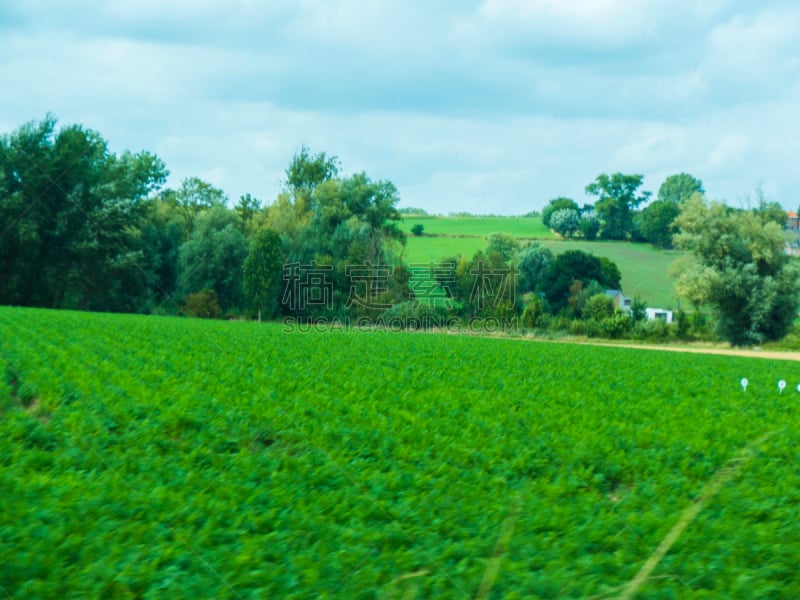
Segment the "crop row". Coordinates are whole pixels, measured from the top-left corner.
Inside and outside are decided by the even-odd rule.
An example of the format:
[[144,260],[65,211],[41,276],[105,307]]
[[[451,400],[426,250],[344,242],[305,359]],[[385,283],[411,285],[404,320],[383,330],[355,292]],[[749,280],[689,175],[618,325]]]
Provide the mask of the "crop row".
[[[798,544],[797,393],[778,395],[775,381],[792,378],[791,362],[692,355],[448,335],[351,332],[285,333],[280,326],[2,308],[0,312],[0,462],[0,588],[11,597],[158,597],[305,598],[472,597],[488,576],[492,597],[612,597],[630,581],[711,478],[745,446],[767,433],[771,434],[693,520],[641,589],[639,597],[790,597],[800,595],[795,572]],[[495,579],[486,575],[494,554],[501,562]],[[496,543],[504,530],[509,540],[498,554]],[[738,383],[748,377],[747,393]]]

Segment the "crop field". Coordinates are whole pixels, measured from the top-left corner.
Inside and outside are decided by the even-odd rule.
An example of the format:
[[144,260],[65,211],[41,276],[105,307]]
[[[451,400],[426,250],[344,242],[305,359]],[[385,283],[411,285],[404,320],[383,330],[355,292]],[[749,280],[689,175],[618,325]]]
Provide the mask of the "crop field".
[[[0,569],[0,597],[21,598],[799,598],[800,510],[797,367],[789,361],[668,353],[456,335],[345,330],[289,331],[286,325],[0,308]],[[776,383],[783,377],[789,385],[780,395]]]

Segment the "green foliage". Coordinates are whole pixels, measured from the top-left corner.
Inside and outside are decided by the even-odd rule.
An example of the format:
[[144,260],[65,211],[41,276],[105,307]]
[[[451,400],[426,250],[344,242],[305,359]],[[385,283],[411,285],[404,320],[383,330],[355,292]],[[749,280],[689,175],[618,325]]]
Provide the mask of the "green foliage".
[[411,233],[415,236],[420,236],[423,234],[424,230],[424,225],[420,223],[413,225],[411,229]]
[[591,319],[599,323],[604,320],[613,316],[615,309],[613,301],[611,297],[603,292],[592,296],[588,299],[582,311],[582,316],[587,319]]
[[286,183],[289,189],[295,196],[308,195],[318,186],[325,182],[338,178],[340,166],[337,156],[327,157],[324,151],[312,156],[306,146],[302,146],[300,152],[295,155],[286,171]]
[[149,197],[164,183],[168,172],[160,159],[148,153],[114,155],[109,151],[105,140],[96,132],[74,124],[57,129],[55,119],[49,116],[40,122],[31,122],[10,134],[0,137],[0,297],[0,303],[102,310],[134,310],[151,291],[149,276],[139,229],[146,218]]
[[595,211],[593,210],[587,212],[583,212],[580,219],[579,228],[581,233],[585,239],[591,241],[596,239],[599,233],[601,225],[599,220]]
[[705,192],[701,181],[686,173],[679,173],[667,177],[659,188],[657,199],[659,201],[668,202],[679,205],[690,199],[695,193],[704,194]]
[[518,254],[516,260],[516,266],[519,271],[518,285],[521,293],[536,291],[541,291],[543,282],[552,265],[554,258],[552,251],[544,247],[537,243],[532,243],[522,248]]
[[533,296],[526,304],[522,314],[522,323],[523,327],[532,329],[541,326],[544,313],[544,306],[542,300],[537,296]]
[[598,176],[594,182],[586,186],[585,190],[587,194],[599,197],[594,206],[602,226],[600,233],[601,237],[605,239],[620,240],[627,239],[631,234],[633,226],[633,210],[649,198],[650,192],[638,192],[643,180],[643,175],[625,175],[621,173],[615,173],[610,176],[604,173]]
[[207,289],[214,290],[218,295],[220,305],[223,311],[242,307],[244,302],[243,291],[243,265],[248,253],[248,240],[241,231],[237,215],[220,206],[202,214],[190,239],[182,245],[179,251],[179,272],[178,285],[183,294],[188,294]]
[[510,261],[515,255],[519,251],[520,245],[517,239],[508,234],[497,232],[493,232],[488,237],[487,253],[495,252],[501,255],[506,262]]
[[214,290],[203,290],[198,292],[189,294],[186,297],[185,302],[181,309],[181,313],[186,316],[195,318],[214,319],[218,318],[221,314],[221,310],[217,294]]
[[564,197],[560,197],[551,200],[541,213],[541,219],[543,224],[548,227],[552,227],[551,218],[553,214],[560,210],[565,209],[579,211],[579,206],[574,200]]
[[557,312],[568,305],[568,300],[571,293],[571,288],[576,281],[582,283],[581,288],[593,281],[603,288],[612,289],[619,289],[619,272],[611,261],[603,262],[597,257],[580,250],[569,250],[557,256],[545,278],[543,285],[547,300],[553,311]]
[[676,290],[697,306],[704,303],[715,309],[718,333],[726,340],[735,345],[758,344],[766,340],[777,340],[784,336],[797,314],[799,298],[798,269],[784,253],[781,227],[775,222],[764,223],[758,215],[750,211],[734,211],[722,204],[708,203],[699,195],[686,202],[676,222],[682,231],[675,239],[679,246],[692,252],[691,256],[676,266]]
[[283,274],[283,261],[280,238],[275,231],[268,229],[262,229],[256,234],[255,238],[251,241],[249,253],[243,265],[243,289],[247,303],[258,312],[258,320],[261,321],[263,310],[270,316],[277,314]]
[[[652,597],[795,597],[796,552],[788,541],[800,537],[796,509],[800,496],[794,404],[776,393],[775,381],[792,370],[782,361],[430,334],[282,331],[284,326],[0,308],[0,364],[8,364],[36,398],[27,408],[15,402],[0,418],[0,491],[0,581],[6,594],[13,598],[68,597],[387,597],[413,580],[421,597],[458,598],[475,595],[512,507],[522,506],[492,591],[496,597],[598,598],[615,594],[630,581],[711,477],[744,447],[768,432],[778,432],[755,450],[740,474],[703,507],[641,592]],[[737,383],[744,375],[751,381],[746,394]]]
[[662,200],[657,200],[646,207],[641,214],[641,222],[640,227],[641,233],[646,241],[660,248],[672,248],[672,225],[674,221],[680,213],[680,208],[678,204],[670,201]]
[[580,230],[580,214],[578,210],[569,208],[563,208],[555,211],[550,215],[549,222],[551,227],[555,232],[564,237],[571,237]]

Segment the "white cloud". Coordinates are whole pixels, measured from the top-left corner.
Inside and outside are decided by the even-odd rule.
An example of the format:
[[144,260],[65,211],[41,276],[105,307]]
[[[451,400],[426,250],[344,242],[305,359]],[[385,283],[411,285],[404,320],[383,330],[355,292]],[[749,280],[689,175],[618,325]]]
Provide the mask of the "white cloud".
[[196,174],[224,188],[233,201],[247,191],[268,202],[277,194],[285,167],[301,144],[339,156],[346,172],[365,170],[371,177],[396,182],[405,203],[431,210],[524,213],[564,194],[584,203],[583,187],[601,172],[639,172],[652,192],[668,174],[686,171],[702,179],[711,196],[734,199],[762,179],[769,194],[795,208],[800,181],[793,162],[800,152],[800,114],[799,8],[784,2],[619,0],[588,1],[488,0],[482,3],[354,2],[290,1],[55,3],[19,0],[0,4],[0,116],[4,132],[50,111],[64,123],[77,122],[98,130],[116,151],[149,149],[160,155],[173,173],[172,184]]

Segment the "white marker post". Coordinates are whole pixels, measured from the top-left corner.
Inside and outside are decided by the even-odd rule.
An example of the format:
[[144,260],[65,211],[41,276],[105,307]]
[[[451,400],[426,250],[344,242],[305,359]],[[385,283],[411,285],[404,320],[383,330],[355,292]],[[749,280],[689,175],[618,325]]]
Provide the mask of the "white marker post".
[[781,395],[786,386],[787,385],[785,380],[779,380],[777,385],[778,385],[779,392]]
[[[744,392],[746,392],[746,391],[748,384],[749,383],[747,378],[742,378],[740,382]],[[798,389],[800,392],[800,385],[798,385]]]

